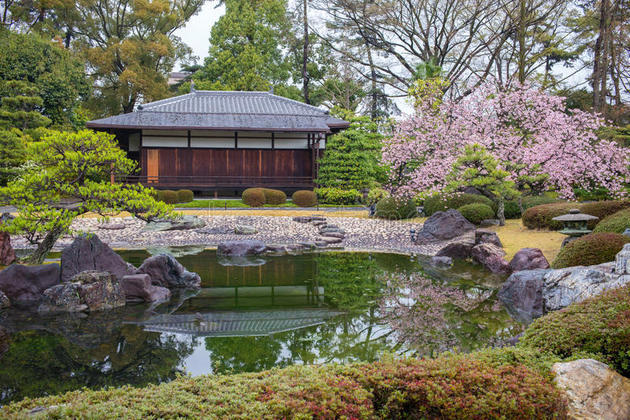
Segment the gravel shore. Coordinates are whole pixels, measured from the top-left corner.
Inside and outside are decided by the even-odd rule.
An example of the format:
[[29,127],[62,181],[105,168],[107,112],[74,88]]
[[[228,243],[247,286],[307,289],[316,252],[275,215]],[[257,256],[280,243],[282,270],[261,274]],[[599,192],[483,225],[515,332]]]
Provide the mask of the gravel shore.
[[[75,236],[83,232],[95,233],[104,242],[114,248],[143,248],[151,246],[169,246],[202,245],[215,248],[220,242],[228,240],[251,239],[260,240],[267,244],[296,244],[300,242],[315,242],[319,237],[317,227],[309,223],[298,223],[290,217],[260,216],[199,216],[207,224],[203,228],[179,231],[147,232],[142,230],[146,223],[132,218],[111,218],[107,224],[124,224],[124,230],[108,230],[99,228],[102,222],[94,218],[82,218],[75,220],[72,226],[74,234],[62,238],[55,244],[55,250],[59,250],[70,244]],[[420,230],[421,224],[376,219],[341,217],[327,217],[326,221],[337,226],[346,232],[346,236],[341,246],[348,249],[388,251],[428,255],[434,255],[443,244],[424,245],[420,246],[412,244],[409,235],[410,229]],[[259,232],[251,235],[234,235],[234,228],[238,225],[253,226]],[[15,248],[28,248],[29,244],[23,237],[15,236],[11,241]]]

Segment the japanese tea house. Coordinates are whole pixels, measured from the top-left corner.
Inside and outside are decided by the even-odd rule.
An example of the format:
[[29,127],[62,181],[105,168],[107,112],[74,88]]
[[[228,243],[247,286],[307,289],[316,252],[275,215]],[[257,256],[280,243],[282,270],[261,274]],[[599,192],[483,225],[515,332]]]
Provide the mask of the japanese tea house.
[[121,148],[127,151],[129,157],[139,162],[141,172],[137,175],[117,179],[123,182],[140,183],[158,188],[186,188],[198,191],[240,190],[251,187],[268,187],[290,190],[313,187],[317,174],[318,160],[326,146],[326,139],[331,134],[348,127],[348,122],[332,117],[325,110],[266,92],[243,92],[193,91],[187,94],[142,105],[133,112],[87,122],[88,128],[115,134]]

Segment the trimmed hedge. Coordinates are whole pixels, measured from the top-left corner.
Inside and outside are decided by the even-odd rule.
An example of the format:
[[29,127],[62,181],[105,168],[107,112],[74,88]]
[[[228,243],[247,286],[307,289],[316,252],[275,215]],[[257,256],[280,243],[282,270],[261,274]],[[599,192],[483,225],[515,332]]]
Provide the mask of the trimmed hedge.
[[479,203],[471,203],[463,206],[457,209],[467,220],[476,225],[480,224],[482,220],[495,218],[495,213],[493,209],[489,206],[485,204]]
[[[521,205],[524,211],[532,207],[544,204],[548,204],[553,203],[560,202],[559,200],[546,196],[526,196],[521,198]],[[506,219],[519,219],[522,215],[519,204],[519,200],[510,200],[505,202],[505,206],[504,213]]]
[[287,195],[283,191],[272,189],[262,188],[265,198],[265,204],[278,205],[286,203]]
[[424,212],[426,216],[430,216],[439,211],[444,211],[450,209],[457,209],[468,204],[478,203],[485,204],[492,208],[496,213],[497,205],[486,196],[475,194],[461,193],[445,196],[435,195],[424,200]]
[[630,209],[625,209],[627,210],[622,210],[607,217],[600,221],[596,226],[594,230],[595,233],[606,232],[618,233],[620,234],[624,232],[627,228],[630,228]]
[[362,194],[358,190],[354,189],[345,190],[338,188],[319,188],[315,190],[318,197],[320,203],[326,204],[343,205],[353,205],[358,203],[362,199]]
[[245,190],[244,190],[241,197],[243,202],[248,205],[252,207],[262,207],[266,202],[265,195],[263,189],[259,188],[250,188]]
[[[550,220],[556,217],[565,214],[571,209],[576,208],[584,213],[599,217],[600,220],[619,211],[630,207],[630,201],[626,200],[613,200],[609,201],[604,201],[588,203],[568,203],[564,202],[541,205],[532,207],[525,211],[522,217],[524,225],[531,229],[543,229],[560,230],[563,226],[562,222],[557,222]],[[594,220],[588,224],[589,229],[593,229],[599,220]]]
[[178,203],[178,197],[177,192],[170,190],[157,190],[157,200],[161,201],[167,204],[174,204]]
[[413,199],[400,199],[393,197],[388,197],[381,200],[376,204],[374,217],[392,220],[398,220],[412,218],[417,215],[417,208]]
[[534,321],[520,338],[518,346],[552,354],[562,358],[581,358],[590,355],[608,364],[626,377],[630,377],[630,285],[617,289],[608,291],[598,296],[569,306],[561,310],[550,313]]
[[616,233],[593,233],[572,241],[562,248],[555,259],[552,264],[552,268],[562,268],[574,266],[582,266],[599,264],[615,260],[615,256],[623,248],[624,244],[630,242],[630,238]]
[[[566,404],[562,392],[554,386],[549,377],[511,360],[510,352],[517,360],[524,353],[518,351],[504,352],[484,353],[479,360],[472,355],[447,355],[434,359],[407,359],[349,365],[294,366],[264,372],[233,375],[207,375],[193,378],[184,376],[168,383],[140,388],[126,387],[97,391],[83,390],[56,396],[24,400],[2,408],[1,417],[25,417],[34,407],[46,407],[45,416],[55,418],[225,418],[405,418],[546,419],[566,417]],[[497,356],[509,359],[500,362]]]
[[[630,207],[630,201],[626,200],[614,200],[609,201],[602,201],[598,202],[584,203],[580,205],[580,209],[582,213],[589,214],[598,217],[600,221],[607,217]],[[593,222],[597,223],[598,221]]]
[[308,190],[300,190],[293,193],[292,198],[293,203],[300,207],[314,207],[317,203],[317,196],[315,192]]
[[178,202],[181,203],[185,203],[192,202],[194,199],[194,195],[193,191],[185,189],[183,189],[177,191]]

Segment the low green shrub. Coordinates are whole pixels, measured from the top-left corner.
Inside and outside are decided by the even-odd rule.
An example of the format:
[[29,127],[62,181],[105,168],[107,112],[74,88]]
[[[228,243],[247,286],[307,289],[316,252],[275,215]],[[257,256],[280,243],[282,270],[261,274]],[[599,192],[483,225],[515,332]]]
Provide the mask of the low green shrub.
[[358,190],[354,189],[345,190],[338,188],[319,188],[315,190],[318,197],[320,203],[326,204],[343,205],[354,205],[358,203],[362,198],[362,194]]
[[317,196],[314,191],[306,190],[300,190],[293,193],[292,198],[293,203],[300,207],[314,207],[317,203]]
[[286,203],[287,195],[283,191],[272,189],[262,188],[265,198],[265,204],[278,205]]
[[432,359],[411,358],[350,365],[293,366],[264,372],[233,375],[207,375],[196,377],[183,376],[171,382],[142,388],[128,386],[97,391],[83,390],[56,396],[24,400],[2,408],[2,416],[23,418],[35,407],[47,407],[45,415],[52,418],[82,418],[92,416],[103,418],[350,418],[372,419],[381,418],[534,419],[565,418],[567,406],[561,390],[554,386],[549,377],[512,361],[503,363],[489,355],[479,361],[475,355],[456,354]]
[[266,199],[265,194],[262,188],[249,188],[244,190],[241,197],[242,201],[246,204],[252,207],[262,207],[266,203]]
[[626,377],[630,376],[630,285],[608,291],[600,295],[569,306],[561,310],[550,313],[534,321],[519,340],[518,347],[531,348],[540,352],[549,353],[562,358],[585,357],[579,355],[590,354],[608,364]]
[[623,248],[624,244],[630,242],[630,238],[616,233],[593,233],[574,240],[563,247],[558,254],[552,264],[552,268],[562,268],[574,266],[579,266],[594,265],[612,261],[614,260],[617,253]]
[[462,206],[457,209],[467,220],[476,225],[480,224],[482,220],[495,218],[495,213],[493,209],[489,206],[485,204],[479,203],[473,203]]
[[[584,203],[579,206],[582,213],[589,214],[598,217],[600,221],[607,217],[630,207],[630,201],[626,200],[613,200],[609,201],[604,201]],[[589,228],[593,229],[599,221],[593,221]]]
[[368,206],[375,205],[379,201],[385,198],[390,197],[390,193],[386,190],[382,188],[373,188],[368,191],[367,199],[364,204]]
[[625,209],[611,215],[603,219],[595,226],[594,233],[605,232],[619,233],[623,233],[627,228],[630,228],[630,209]]
[[439,211],[444,211],[450,209],[457,209],[468,204],[479,203],[489,205],[494,211],[498,210],[495,203],[487,197],[482,195],[465,193],[459,193],[457,194],[443,196],[441,195],[435,195],[424,200],[424,212],[426,216],[430,216]]
[[417,216],[417,208],[413,199],[402,199],[394,197],[389,197],[381,200],[376,204],[374,217],[392,220],[398,220],[412,218]]
[[561,222],[553,221],[553,218],[567,213],[574,208],[579,208],[578,203],[558,202],[560,203],[554,203],[534,206],[528,209],[523,213],[522,218],[523,224],[530,229],[544,229],[559,230],[563,228],[563,224]]
[[187,203],[192,202],[194,198],[194,194],[192,190],[183,189],[177,191],[178,203]]
[[178,197],[177,192],[170,190],[158,190],[157,193],[157,200],[161,201],[167,204],[174,204],[178,203]]
[[[544,204],[556,203],[561,201],[554,198],[546,196],[526,196],[521,198],[521,205],[524,211],[532,207]],[[515,200],[510,200],[505,202],[505,208],[504,212],[506,219],[516,219],[521,218],[522,215],[519,204],[519,199]]]

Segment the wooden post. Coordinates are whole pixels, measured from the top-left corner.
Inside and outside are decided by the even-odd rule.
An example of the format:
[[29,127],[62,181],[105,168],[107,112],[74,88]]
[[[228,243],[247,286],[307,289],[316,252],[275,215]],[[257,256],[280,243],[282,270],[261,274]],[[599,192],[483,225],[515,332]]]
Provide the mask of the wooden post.
[[115,163],[111,163],[110,166],[110,182],[112,185],[115,184],[114,164]]

